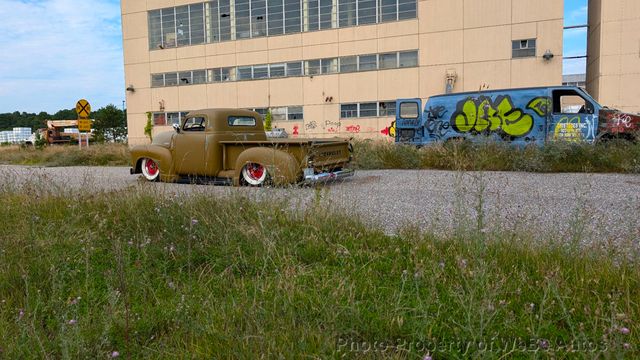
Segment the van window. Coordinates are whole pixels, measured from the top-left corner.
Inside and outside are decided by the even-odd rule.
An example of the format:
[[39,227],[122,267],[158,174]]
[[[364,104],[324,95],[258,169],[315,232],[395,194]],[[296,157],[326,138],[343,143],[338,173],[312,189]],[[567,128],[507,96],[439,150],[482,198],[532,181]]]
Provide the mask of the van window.
[[418,117],[419,110],[418,108],[418,104],[413,102],[404,102],[406,103],[401,103],[400,108],[400,116],[401,118],[410,119],[414,119]]
[[255,126],[256,124],[256,120],[254,117],[240,116],[231,116],[229,117],[228,118],[228,122],[229,126]]
[[203,117],[194,117],[190,118],[187,118],[183,126],[183,130],[186,131],[204,131],[205,129],[206,123],[206,119]]
[[558,114],[592,114],[594,110],[593,105],[578,92],[572,89],[565,90],[557,90],[553,91],[553,113]]

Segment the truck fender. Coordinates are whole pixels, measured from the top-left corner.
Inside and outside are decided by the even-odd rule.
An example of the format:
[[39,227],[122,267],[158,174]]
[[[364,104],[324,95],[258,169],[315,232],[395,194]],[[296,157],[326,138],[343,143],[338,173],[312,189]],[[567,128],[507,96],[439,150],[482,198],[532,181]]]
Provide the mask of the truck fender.
[[297,182],[301,172],[300,166],[292,155],[283,151],[272,148],[262,147],[254,147],[243,151],[237,158],[235,166],[235,174],[233,180],[235,186],[240,184],[241,171],[244,166],[249,163],[256,163],[264,165],[274,185],[280,185],[289,184]]
[[134,147],[130,150],[132,161],[133,173],[141,173],[141,164],[143,158],[150,158],[157,162],[160,170],[160,180],[166,182],[173,182],[177,181],[177,176],[174,169],[171,152],[167,148],[154,145],[140,145]]

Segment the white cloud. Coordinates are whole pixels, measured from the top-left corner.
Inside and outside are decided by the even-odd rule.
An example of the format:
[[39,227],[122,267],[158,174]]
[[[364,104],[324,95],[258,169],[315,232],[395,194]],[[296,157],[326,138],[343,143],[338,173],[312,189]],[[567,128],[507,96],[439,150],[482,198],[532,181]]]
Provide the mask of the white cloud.
[[86,98],[96,108],[112,103],[119,105],[124,97],[124,79],[119,1],[110,0],[52,0],[38,1],[0,0],[0,33],[4,34],[3,53],[0,58],[0,112],[21,111],[37,112],[42,111],[54,112],[62,108],[73,108],[77,99]]

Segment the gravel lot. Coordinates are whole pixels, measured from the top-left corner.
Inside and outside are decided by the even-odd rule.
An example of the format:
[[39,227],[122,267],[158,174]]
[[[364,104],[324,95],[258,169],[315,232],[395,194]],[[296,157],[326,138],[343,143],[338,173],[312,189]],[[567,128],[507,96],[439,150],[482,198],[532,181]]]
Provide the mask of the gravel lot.
[[622,240],[635,246],[640,239],[640,176],[613,174],[545,174],[490,172],[483,173],[417,170],[403,171],[396,170],[360,171],[352,179],[315,189],[306,187],[276,188],[235,188],[227,186],[149,183],[140,180],[138,175],[130,175],[126,167],[82,167],[48,168],[13,166],[0,166],[0,184],[25,184],[31,180],[68,191],[87,190],[149,189],[160,194],[181,196],[192,193],[202,193],[214,196],[244,195],[260,199],[289,198],[295,207],[304,206],[320,196],[326,205],[346,210],[349,216],[359,217],[373,226],[377,226],[392,234],[406,226],[412,225],[439,233],[447,233],[462,226],[478,227],[478,209],[483,209],[480,227],[489,232],[496,230],[524,230],[538,236],[553,236],[565,239],[578,235],[585,240],[607,243]]

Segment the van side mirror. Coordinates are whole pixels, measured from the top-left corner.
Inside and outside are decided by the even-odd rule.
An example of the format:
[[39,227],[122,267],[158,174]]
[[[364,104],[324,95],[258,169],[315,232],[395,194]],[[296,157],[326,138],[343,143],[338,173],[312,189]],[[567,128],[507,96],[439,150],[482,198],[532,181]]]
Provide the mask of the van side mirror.
[[174,124],[172,125],[174,129],[177,133],[180,133],[180,125],[178,124]]

